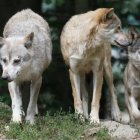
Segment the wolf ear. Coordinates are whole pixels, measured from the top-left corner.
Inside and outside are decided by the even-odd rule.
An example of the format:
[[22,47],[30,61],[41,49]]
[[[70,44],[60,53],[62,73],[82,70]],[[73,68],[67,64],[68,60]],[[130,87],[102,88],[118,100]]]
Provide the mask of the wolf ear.
[[106,20],[112,19],[114,12],[114,8],[111,8],[107,9],[107,10],[103,18],[103,21],[108,21]]
[[6,41],[5,40],[3,37],[0,37],[0,48],[4,45]]
[[135,27],[131,26],[129,29],[128,33],[129,33],[130,38],[134,39],[138,37],[139,34]]
[[32,31],[31,33],[27,35],[24,39],[24,44],[26,48],[30,48],[32,45],[33,40],[34,36],[34,33]]

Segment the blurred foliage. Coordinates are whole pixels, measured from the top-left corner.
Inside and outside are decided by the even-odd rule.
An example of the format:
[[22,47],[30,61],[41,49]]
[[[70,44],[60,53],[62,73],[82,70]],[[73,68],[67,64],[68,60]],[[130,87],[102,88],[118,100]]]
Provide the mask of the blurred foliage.
[[58,6],[62,6],[60,5],[64,4],[64,0],[43,0],[42,3],[42,11],[47,12],[45,11],[52,10]]

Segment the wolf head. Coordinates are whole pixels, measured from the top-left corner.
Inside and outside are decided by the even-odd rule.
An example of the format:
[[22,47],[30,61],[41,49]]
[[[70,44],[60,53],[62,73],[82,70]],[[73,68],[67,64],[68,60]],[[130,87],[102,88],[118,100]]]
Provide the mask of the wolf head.
[[2,75],[2,79],[7,80],[10,82],[14,80],[29,66],[29,62],[31,58],[31,54],[29,53],[29,49],[31,48],[33,40],[34,34],[33,32],[24,37],[16,37],[0,38],[0,47],[1,45],[0,52],[0,62],[2,66],[3,71]]
[[132,42],[130,46],[129,45],[127,49],[129,50],[128,51],[128,57],[131,62],[136,68],[140,70],[140,33],[133,27],[129,29],[129,39],[133,41]]
[[97,29],[96,27],[97,33],[98,33],[100,38],[103,38],[101,39],[107,42],[109,42],[113,45],[122,46],[128,46],[130,43],[128,37],[125,33],[122,32],[121,22],[120,20],[114,12],[114,9],[112,8],[99,8],[101,9],[97,9],[96,11],[97,15],[96,13]]

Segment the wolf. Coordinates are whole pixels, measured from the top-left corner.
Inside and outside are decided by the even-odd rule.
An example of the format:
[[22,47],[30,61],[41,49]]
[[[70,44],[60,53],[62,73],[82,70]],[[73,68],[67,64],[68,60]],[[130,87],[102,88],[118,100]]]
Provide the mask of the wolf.
[[26,121],[32,124],[34,124],[34,118],[35,114],[37,111],[37,101],[39,92],[42,82],[42,74],[45,69],[47,69],[51,61],[52,57],[52,46],[50,34],[50,31],[48,23],[39,15],[35,13],[30,9],[26,9],[19,12],[12,16],[6,24],[4,28],[3,37],[0,37],[0,62],[2,66],[3,71],[2,74],[2,79],[7,80],[8,82],[8,87],[10,94],[12,102],[12,121],[14,122],[21,123],[22,121],[23,110],[22,107],[22,92],[20,89],[20,85],[24,82],[28,81],[31,83],[30,88],[30,98],[27,110],[26,119]]
[[129,60],[127,65],[126,66],[124,73],[124,77],[125,95],[125,100],[129,115],[130,119],[130,123],[137,123],[135,122],[140,121],[140,34],[135,28],[131,28],[130,31],[130,40],[133,40],[131,45],[129,46],[127,50],[128,50],[128,56]]
[[[72,89],[74,100],[74,104],[75,112],[79,115],[82,120],[86,118],[90,118],[90,123],[100,123],[99,117],[99,113],[101,92],[103,80],[103,76],[104,76],[109,87],[110,94],[111,98],[111,110],[112,118],[117,121],[121,121],[121,114],[118,105],[113,83],[113,79],[111,63],[111,45],[109,44],[114,44],[120,47],[126,46],[130,43],[128,39],[127,34],[123,33],[121,27],[121,21],[114,12],[114,8],[101,8],[91,11],[71,17],[69,21],[65,25],[62,31],[60,40],[61,44],[61,49],[63,57],[65,62],[69,67],[69,72]],[[88,105],[89,99],[85,84],[85,74],[90,72],[91,70],[93,74],[93,95],[91,105],[91,111],[89,116]]]

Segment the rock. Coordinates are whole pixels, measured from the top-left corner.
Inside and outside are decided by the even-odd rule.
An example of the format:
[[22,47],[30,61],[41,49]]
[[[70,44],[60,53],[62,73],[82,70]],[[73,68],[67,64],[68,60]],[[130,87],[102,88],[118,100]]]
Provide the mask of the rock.
[[0,140],[5,140],[7,138],[2,134],[0,134]]
[[127,140],[131,140],[135,139],[136,140],[140,140],[140,134],[138,137],[138,134],[135,128],[130,127],[130,125],[123,124],[113,121],[103,121],[101,124],[102,127],[104,127],[108,128],[109,132],[112,137],[116,138],[116,140],[118,139],[122,140],[120,139],[125,140],[125,139]]
[[132,128],[130,125],[118,123],[118,122],[107,120],[104,121],[102,121],[100,125],[101,126],[93,126],[92,128],[85,130],[85,131],[81,138],[85,140],[95,140],[97,139],[96,135],[99,131],[100,130],[103,128],[107,128],[108,130],[109,136],[110,134],[109,140],[140,140],[140,133],[139,135],[136,128]]

